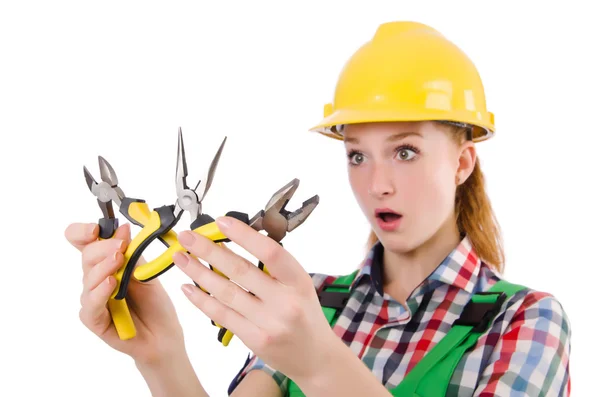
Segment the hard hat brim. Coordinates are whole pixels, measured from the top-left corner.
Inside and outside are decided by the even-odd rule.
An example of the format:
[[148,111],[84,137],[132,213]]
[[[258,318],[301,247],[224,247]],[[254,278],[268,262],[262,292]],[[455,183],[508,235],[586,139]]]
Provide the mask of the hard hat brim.
[[309,131],[318,132],[322,134],[336,139],[343,140],[343,136],[330,128],[337,125],[377,122],[426,121],[433,121],[437,120],[452,121],[470,124],[474,127],[473,136],[473,141],[477,142],[489,139],[495,135],[494,115],[490,112],[483,114],[476,112],[459,112],[455,110],[451,112],[428,109],[425,111],[402,112],[385,110],[367,110],[339,109],[326,116],[319,124],[310,128]]

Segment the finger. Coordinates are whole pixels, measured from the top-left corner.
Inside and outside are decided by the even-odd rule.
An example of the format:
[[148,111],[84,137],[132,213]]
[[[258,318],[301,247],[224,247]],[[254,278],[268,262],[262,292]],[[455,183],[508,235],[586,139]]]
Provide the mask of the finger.
[[84,289],[90,291],[94,289],[109,276],[117,272],[117,271],[123,262],[123,254],[116,250],[113,255],[108,256],[95,266],[94,266],[84,275],[83,286],[84,284]]
[[85,274],[93,267],[108,257],[112,256],[117,251],[124,253],[127,246],[126,241],[119,239],[109,239],[95,242],[84,247],[82,254],[82,264]]
[[131,231],[129,222],[124,224],[118,227],[113,236],[113,238],[120,239],[124,241],[128,246],[131,241]]
[[110,321],[110,314],[106,306],[109,299],[116,285],[116,281],[114,277],[110,276],[104,280],[94,289],[83,295],[82,306],[80,313],[80,319],[89,329],[95,333],[103,331]]
[[221,276],[206,267],[197,260],[186,253],[179,252],[173,255],[174,262],[177,266],[201,287],[212,295],[222,303],[231,308],[254,323],[259,324],[260,320],[265,318],[264,313],[264,304],[259,298],[251,294],[231,281]]
[[[263,273],[261,270],[244,258],[230,251],[225,249],[205,236],[189,231],[184,231],[178,235],[178,239],[183,246],[192,254],[205,261],[229,278],[263,299],[274,294],[274,290],[279,284],[277,281]],[[195,271],[198,266],[191,266],[190,270]],[[203,265],[202,268],[207,269]]]
[[98,224],[92,223],[72,223],[68,225],[64,232],[65,237],[69,243],[80,251],[82,251],[84,247],[97,239],[99,230]]
[[309,275],[300,265],[291,254],[278,243],[269,237],[262,234],[243,222],[232,217],[224,216],[216,219],[218,227],[224,235],[264,263],[271,275],[282,283],[287,285],[294,286],[306,285],[308,282],[312,283]]
[[183,291],[191,302],[214,322],[226,328],[236,335],[248,346],[254,346],[259,345],[265,334],[261,327],[254,323],[220,301],[216,298],[206,294],[194,285],[187,284],[181,287]]

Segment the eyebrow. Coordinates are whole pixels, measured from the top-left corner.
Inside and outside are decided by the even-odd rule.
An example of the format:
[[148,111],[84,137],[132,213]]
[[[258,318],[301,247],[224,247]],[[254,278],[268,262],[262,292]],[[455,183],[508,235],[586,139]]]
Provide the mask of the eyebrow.
[[[408,136],[414,135],[417,136],[421,137],[423,136],[419,133],[414,131],[409,131],[405,132],[402,132],[394,134],[390,136],[386,139],[386,141],[391,142],[406,138]],[[356,138],[350,138],[346,137],[345,136],[344,141],[350,143],[358,143],[360,139]]]

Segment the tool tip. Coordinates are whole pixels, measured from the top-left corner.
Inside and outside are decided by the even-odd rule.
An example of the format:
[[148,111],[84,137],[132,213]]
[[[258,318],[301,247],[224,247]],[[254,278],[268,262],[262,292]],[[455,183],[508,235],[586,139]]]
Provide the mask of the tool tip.
[[116,173],[113,168],[107,160],[99,154],[98,159],[101,176],[101,179],[105,182],[109,183],[112,187],[118,185],[118,179]]
[[84,176],[88,187],[91,191],[93,185],[96,183],[93,177],[89,171],[86,166],[83,166]]

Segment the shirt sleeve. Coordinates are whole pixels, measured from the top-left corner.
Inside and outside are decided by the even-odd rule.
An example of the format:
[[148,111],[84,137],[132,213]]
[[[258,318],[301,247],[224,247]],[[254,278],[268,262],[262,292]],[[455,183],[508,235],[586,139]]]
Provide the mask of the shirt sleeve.
[[571,346],[571,325],[568,317],[559,301],[549,294],[537,292],[532,292],[525,297],[522,304],[517,310],[510,323],[500,337],[481,376],[474,397],[507,396],[570,396],[570,386],[569,358]]
[[277,384],[282,392],[284,396],[287,392],[288,378],[282,373],[269,366],[265,363],[257,356],[251,353],[248,356],[245,363],[232,381],[228,389],[228,395],[230,395],[248,373],[253,370],[262,370],[271,376]]

